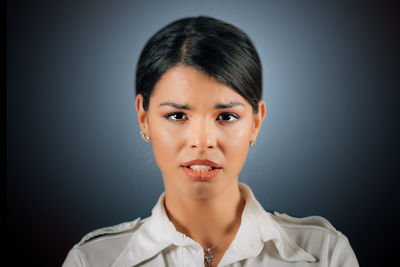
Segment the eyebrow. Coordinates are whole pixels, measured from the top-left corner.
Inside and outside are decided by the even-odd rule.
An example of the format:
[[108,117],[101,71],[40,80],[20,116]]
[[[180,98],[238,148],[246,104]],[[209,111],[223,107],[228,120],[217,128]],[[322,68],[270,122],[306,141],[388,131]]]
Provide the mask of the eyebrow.
[[[217,104],[213,107],[216,109],[224,109],[233,107],[238,106],[243,106],[245,105],[241,102],[236,101],[232,101],[226,104]],[[160,104],[159,106],[170,106],[176,108],[176,109],[191,110],[192,108],[187,105],[181,105],[168,101]]]

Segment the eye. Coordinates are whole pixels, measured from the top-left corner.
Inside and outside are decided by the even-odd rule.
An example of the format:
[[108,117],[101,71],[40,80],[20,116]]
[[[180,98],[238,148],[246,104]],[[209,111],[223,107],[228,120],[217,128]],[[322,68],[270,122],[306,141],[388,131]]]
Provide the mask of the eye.
[[169,113],[164,116],[166,118],[174,121],[178,121],[181,120],[186,119],[186,115],[184,113],[180,112],[172,112],[174,113]]
[[222,113],[218,116],[217,120],[221,120],[225,122],[233,122],[233,121],[238,119],[239,117],[239,116],[233,113],[229,113],[225,112],[223,113]]

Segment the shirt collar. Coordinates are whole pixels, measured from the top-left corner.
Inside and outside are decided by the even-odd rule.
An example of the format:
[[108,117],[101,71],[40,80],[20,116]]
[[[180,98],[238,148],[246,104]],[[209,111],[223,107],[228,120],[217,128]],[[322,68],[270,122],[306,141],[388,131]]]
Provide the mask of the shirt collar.
[[[233,263],[248,258],[258,256],[267,243],[272,241],[281,259],[286,261],[293,262],[301,261],[314,262],[315,258],[297,245],[285,232],[281,227],[274,219],[272,214],[265,211],[258,201],[255,198],[250,188],[243,183],[239,183],[239,188],[242,196],[246,202],[243,212],[240,226],[237,235],[225,254],[220,263],[221,266]],[[142,225],[133,235],[126,249],[122,252],[113,266],[132,266],[152,257],[171,245],[180,246],[200,246],[182,233],[178,232],[168,217],[164,205],[165,193],[163,193],[152,210],[152,215],[144,220]]]
[[190,239],[186,238],[184,234],[178,232],[173,224],[169,219],[166,212],[164,204],[165,196],[165,192],[162,193],[152,211],[152,215],[149,217],[144,219],[141,226],[133,235],[127,246],[117,259],[115,263],[111,266],[116,267],[134,266],[154,256],[171,245],[180,246],[184,246],[195,243]]
[[259,255],[268,242],[272,242],[278,252],[280,258],[285,261],[294,262],[314,262],[317,260],[310,254],[297,245],[286,233],[283,229],[276,221],[271,213],[265,211],[261,204],[257,201],[249,187],[243,183],[239,183],[239,187],[242,197],[246,202],[245,207],[243,211],[241,224],[235,239],[220,262],[221,266],[227,265],[241,260]]

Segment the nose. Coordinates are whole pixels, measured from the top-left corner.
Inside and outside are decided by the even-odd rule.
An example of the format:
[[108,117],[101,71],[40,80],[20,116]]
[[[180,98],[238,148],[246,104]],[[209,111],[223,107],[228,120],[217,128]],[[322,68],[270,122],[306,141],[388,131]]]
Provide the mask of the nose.
[[201,118],[201,119],[193,120],[190,125],[188,131],[188,144],[189,148],[194,149],[203,150],[212,149],[216,147],[217,140],[216,135],[217,135],[217,131],[214,127],[212,119]]

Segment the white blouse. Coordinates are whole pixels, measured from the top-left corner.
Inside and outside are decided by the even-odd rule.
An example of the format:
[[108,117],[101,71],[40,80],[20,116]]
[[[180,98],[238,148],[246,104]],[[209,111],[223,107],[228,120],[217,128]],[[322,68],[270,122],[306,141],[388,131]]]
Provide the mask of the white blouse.
[[[235,238],[225,253],[218,266],[242,266],[307,267],[355,267],[359,266],[355,255],[345,235],[338,231],[324,218],[317,216],[312,216],[304,218],[294,218],[284,214],[266,212],[255,198],[249,187],[240,182],[239,186],[242,196],[246,201],[242,216],[240,226]],[[159,267],[166,266],[204,267],[204,252],[202,247],[192,239],[177,231],[167,216],[163,203],[165,195],[163,192],[154,208],[150,217],[96,230],[88,234],[70,250],[63,264],[64,267],[77,266],[111,266],[116,267],[139,266]]]

